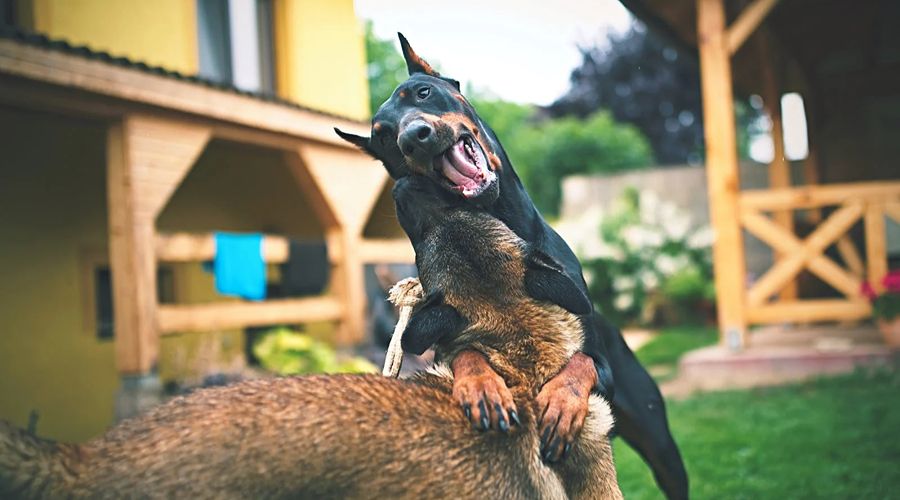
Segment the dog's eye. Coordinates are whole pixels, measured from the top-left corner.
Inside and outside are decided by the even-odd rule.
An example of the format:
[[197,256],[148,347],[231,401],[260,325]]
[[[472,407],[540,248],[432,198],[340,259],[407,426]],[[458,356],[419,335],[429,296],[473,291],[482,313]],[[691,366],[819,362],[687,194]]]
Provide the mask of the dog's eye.
[[426,86],[427,87],[422,87],[417,90],[417,94],[418,98],[423,99],[427,98],[430,94],[431,88]]

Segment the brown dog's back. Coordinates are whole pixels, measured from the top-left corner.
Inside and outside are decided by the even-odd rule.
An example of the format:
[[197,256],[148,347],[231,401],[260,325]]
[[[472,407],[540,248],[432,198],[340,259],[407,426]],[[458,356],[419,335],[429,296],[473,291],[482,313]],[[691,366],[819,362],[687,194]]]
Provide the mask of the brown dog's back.
[[407,498],[439,497],[564,498],[559,478],[538,458],[535,420],[532,411],[522,411],[523,430],[507,435],[474,432],[450,395],[450,381],[441,375],[425,374],[414,380],[397,380],[371,375],[317,376],[261,380],[204,390],[171,401],[142,416],[122,423],[103,436],[83,445],[58,445],[39,441],[19,430],[0,427],[0,496],[30,498],[67,496],[84,497],[208,498],[212,497]]

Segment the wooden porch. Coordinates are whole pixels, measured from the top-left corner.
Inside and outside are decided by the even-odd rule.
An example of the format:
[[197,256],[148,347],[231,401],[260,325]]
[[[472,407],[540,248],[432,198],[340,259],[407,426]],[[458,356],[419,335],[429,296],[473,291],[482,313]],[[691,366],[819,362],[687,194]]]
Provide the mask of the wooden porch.
[[[706,163],[712,225],[717,235],[713,254],[721,341],[735,351],[746,346],[749,325],[864,320],[872,312],[860,289],[864,280],[876,286],[890,268],[886,221],[900,222],[900,170],[892,168],[890,140],[873,143],[849,117],[871,115],[873,99],[890,100],[898,95],[900,72],[894,56],[900,54],[900,46],[893,38],[880,36],[897,5],[879,0],[856,2],[793,0],[699,0],[692,2],[670,2],[663,0],[622,0],[643,21],[700,55]],[[742,95],[759,94],[771,123],[774,158],[769,166],[769,189],[743,192],[740,187],[734,102],[736,88]],[[807,158],[795,170],[785,156],[781,97],[788,92],[800,93],[804,101],[809,149]],[[773,249],[774,266],[750,283],[744,251],[747,237],[757,238]],[[812,275],[830,288],[825,295],[803,296],[797,279]],[[800,225],[812,227],[808,234],[800,234]]]
[[[363,264],[382,262],[412,262],[414,253],[406,238],[378,239],[364,237],[365,226],[380,195],[390,184],[383,167],[334,136],[333,126],[364,134],[368,125],[318,112],[211,87],[156,72],[7,39],[0,39],[0,106],[87,118],[107,124],[106,182],[109,254],[114,301],[116,368],[123,378],[153,376],[158,357],[160,337],[169,334],[285,323],[328,321],[336,323],[335,345],[348,346],[360,341],[364,332],[365,297],[363,281]],[[212,233],[164,234],[158,230],[156,221],[211,139],[253,145],[277,151],[313,213],[297,215],[315,218],[327,247],[331,278],[324,295],[305,298],[195,304],[159,304],[157,296],[157,267],[162,262],[201,262],[216,256]],[[263,252],[266,263],[282,263],[288,258],[288,237],[274,234],[264,237]]]

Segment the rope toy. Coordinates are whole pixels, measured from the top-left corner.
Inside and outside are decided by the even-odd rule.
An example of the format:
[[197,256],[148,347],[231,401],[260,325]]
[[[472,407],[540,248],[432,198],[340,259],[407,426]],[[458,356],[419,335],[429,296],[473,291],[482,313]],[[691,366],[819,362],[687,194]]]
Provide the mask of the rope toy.
[[385,362],[382,374],[396,379],[399,375],[402,363],[403,353],[401,343],[402,336],[414,309],[424,298],[424,291],[419,280],[415,278],[405,278],[394,285],[388,292],[388,300],[395,306],[399,308],[399,318],[392,335],[386,354]]

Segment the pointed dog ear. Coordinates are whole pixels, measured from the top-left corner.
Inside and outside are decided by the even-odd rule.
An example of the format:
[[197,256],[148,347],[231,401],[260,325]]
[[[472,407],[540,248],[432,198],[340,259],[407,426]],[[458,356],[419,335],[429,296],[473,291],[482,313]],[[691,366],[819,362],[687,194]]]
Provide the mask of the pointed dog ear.
[[441,79],[449,83],[454,86],[457,91],[461,91],[461,86],[459,81],[451,78],[445,77],[442,76]]
[[360,136],[342,131],[335,126],[334,130],[339,137],[355,146],[371,156],[374,156],[369,147],[370,138],[368,137]]
[[580,315],[590,314],[592,310],[592,305],[586,293],[568,276],[564,272],[562,265],[550,256],[539,250],[532,248],[526,252],[525,263],[526,268],[524,279],[525,289],[529,296],[537,300],[553,303],[575,314]]
[[416,73],[422,73],[436,77],[440,77],[440,74],[431,67],[431,65],[417,55],[411,47],[408,41],[403,34],[398,32],[398,37],[400,41],[403,55],[407,65],[409,75]]
[[443,294],[439,292],[431,292],[412,315],[401,340],[403,351],[414,354],[419,355],[447,335],[455,336],[465,329],[468,323],[457,310],[443,301]]

